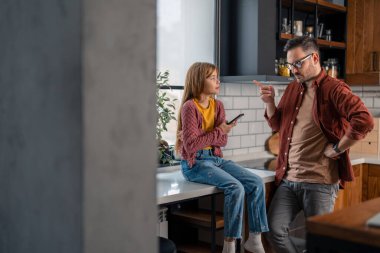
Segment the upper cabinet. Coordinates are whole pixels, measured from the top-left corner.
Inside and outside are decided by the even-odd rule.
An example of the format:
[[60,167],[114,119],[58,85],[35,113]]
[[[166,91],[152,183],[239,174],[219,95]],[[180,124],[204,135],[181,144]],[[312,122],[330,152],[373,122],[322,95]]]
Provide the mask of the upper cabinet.
[[379,63],[380,53],[380,0],[347,0],[348,4],[347,8],[348,16],[347,25],[348,29],[347,38],[347,51],[346,74],[346,80],[348,84],[355,85],[380,85],[380,79]]
[[262,75],[275,75],[276,21],[276,0],[220,0],[220,20],[219,27],[220,31],[219,44],[219,50],[220,76],[239,76]]

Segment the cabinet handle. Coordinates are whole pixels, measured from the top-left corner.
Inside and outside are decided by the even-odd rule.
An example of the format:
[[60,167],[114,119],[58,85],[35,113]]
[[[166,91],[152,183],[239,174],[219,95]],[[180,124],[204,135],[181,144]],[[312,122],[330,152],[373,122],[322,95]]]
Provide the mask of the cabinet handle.
[[372,53],[371,51],[370,58],[371,66],[370,70],[375,72],[379,71],[379,53],[375,51],[373,51]]

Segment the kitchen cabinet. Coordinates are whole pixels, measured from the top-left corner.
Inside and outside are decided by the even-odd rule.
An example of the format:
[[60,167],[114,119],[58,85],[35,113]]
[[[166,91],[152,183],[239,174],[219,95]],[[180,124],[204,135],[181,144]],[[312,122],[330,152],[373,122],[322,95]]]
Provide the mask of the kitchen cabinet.
[[368,179],[366,183],[366,195],[367,195],[365,200],[367,200],[375,198],[380,197],[380,165],[377,165],[372,164],[368,165]]
[[380,85],[380,79],[379,63],[380,53],[380,17],[379,13],[380,9],[380,1],[376,0],[347,0],[348,5],[347,8],[347,27],[349,32],[347,34],[347,50],[346,73],[346,82],[351,85]]
[[358,204],[364,201],[370,200],[375,198],[380,197],[380,165],[372,164],[361,164],[355,165],[353,167],[355,178],[354,182],[347,182],[344,189],[340,189],[335,204],[334,211],[338,210]]
[[[302,21],[303,26],[301,31],[304,36],[307,26],[313,30],[312,37],[317,38],[317,42],[320,48],[320,54],[321,64],[329,59],[333,58],[337,59],[339,68],[338,78],[344,78],[345,72],[346,46],[346,24],[347,8],[344,6],[335,4],[322,0],[278,0],[278,34],[276,58],[286,58],[283,48],[287,40],[294,38],[296,33],[295,28],[297,27],[293,27],[294,21]],[[286,19],[291,29],[284,29],[284,19]],[[331,37],[327,40],[326,30],[331,30]],[[320,27],[323,23],[323,29]],[[321,35],[319,32],[321,30]]]
[[358,165],[354,165],[353,168],[354,173],[355,177],[355,180],[351,182],[347,182],[344,189],[340,189],[338,193],[338,196],[335,203],[334,211],[342,209],[362,202],[362,198],[363,178],[363,171],[369,166],[366,164],[360,164]]

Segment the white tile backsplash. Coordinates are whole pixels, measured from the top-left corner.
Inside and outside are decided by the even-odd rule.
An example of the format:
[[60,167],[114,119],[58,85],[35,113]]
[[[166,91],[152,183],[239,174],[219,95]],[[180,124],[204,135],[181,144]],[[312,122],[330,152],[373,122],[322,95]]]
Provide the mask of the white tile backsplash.
[[224,106],[225,111],[226,110],[233,109],[233,102],[234,98],[232,97],[219,97],[218,99],[222,101]]
[[379,96],[379,92],[373,91],[363,91],[362,94],[362,98],[371,97],[377,97]]
[[235,149],[233,150],[233,154],[234,156],[248,154],[249,150],[248,148],[243,148],[239,149]]
[[247,97],[234,97],[233,100],[233,109],[247,109],[249,108],[248,104],[249,98]]
[[225,84],[225,96],[241,96],[241,84],[235,83],[229,83]]
[[363,87],[361,86],[352,86],[350,87],[353,92],[359,92],[363,91]]
[[380,86],[362,86],[364,92],[367,91],[379,91],[380,93]]
[[241,147],[247,148],[245,147],[251,147],[256,145],[256,135],[243,135],[245,136],[241,136]]
[[218,96],[224,96],[225,94],[225,85],[221,84],[220,83],[219,92]]
[[260,134],[256,135],[256,146],[263,145],[265,145],[266,140],[272,135],[269,133],[263,133],[265,134]]
[[245,96],[257,96],[257,86],[253,84],[252,85],[246,84],[242,84],[242,95]]
[[228,156],[232,156],[233,154],[233,150],[232,149],[230,150],[226,150],[224,149],[222,150],[223,154],[224,157]]
[[237,149],[241,147],[240,136],[233,136],[229,135],[228,140],[228,142],[225,148],[226,149]]
[[261,121],[259,122],[252,122],[248,124],[250,124],[249,127],[249,134],[259,134],[264,133],[264,123],[267,123],[265,122]]
[[249,134],[249,123],[238,122],[236,126],[232,129],[232,135],[236,136],[237,135],[245,135]]
[[374,107],[376,108],[380,108],[380,98],[374,98]]
[[257,147],[249,148],[249,153],[252,153],[261,152],[265,150],[265,147],[263,146],[255,146]]
[[255,109],[258,108],[256,109],[261,109],[265,106],[263,101],[262,101],[260,97],[249,97],[249,108]]
[[242,122],[251,122],[256,120],[256,111],[251,109],[247,109],[249,110],[241,110],[241,112],[245,114],[241,119]]
[[366,97],[368,98],[362,98],[362,100],[366,106],[370,108],[373,107],[374,102],[374,98],[370,97],[371,98]]
[[257,109],[256,112],[256,120],[259,121],[265,121],[264,112],[265,114],[265,109]]
[[[260,152],[264,151],[266,140],[271,136],[272,132],[264,117],[265,104],[262,101],[258,95],[256,85],[235,83],[226,83],[221,85],[220,95],[217,97],[222,100],[225,106],[226,112],[226,119],[229,120],[241,113],[245,113],[245,116],[239,120],[238,124],[229,135],[228,144],[223,150],[224,155],[227,156],[250,153]],[[355,94],[361,97],[361,98],[368,108],[380,110],[380,86],[352,86],[351,88]],[[286,87],[286,85],[274,85],[276,95],[275,100],[277,105]]]
[[[229,121],[231,120],[240,114],[240,110],[225,110],[226,116],[226,120]],[[241,119],[240,118],[238,122],[240,122]]]

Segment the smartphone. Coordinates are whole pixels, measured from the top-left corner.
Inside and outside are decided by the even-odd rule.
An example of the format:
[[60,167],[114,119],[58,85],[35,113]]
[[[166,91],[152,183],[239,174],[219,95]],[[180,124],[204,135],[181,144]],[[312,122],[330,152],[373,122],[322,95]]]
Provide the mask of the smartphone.
[[242,113],[240,114],[230,121],[226,123],[228,125],[239,119],[240,117],[244,116],[244,113]]

